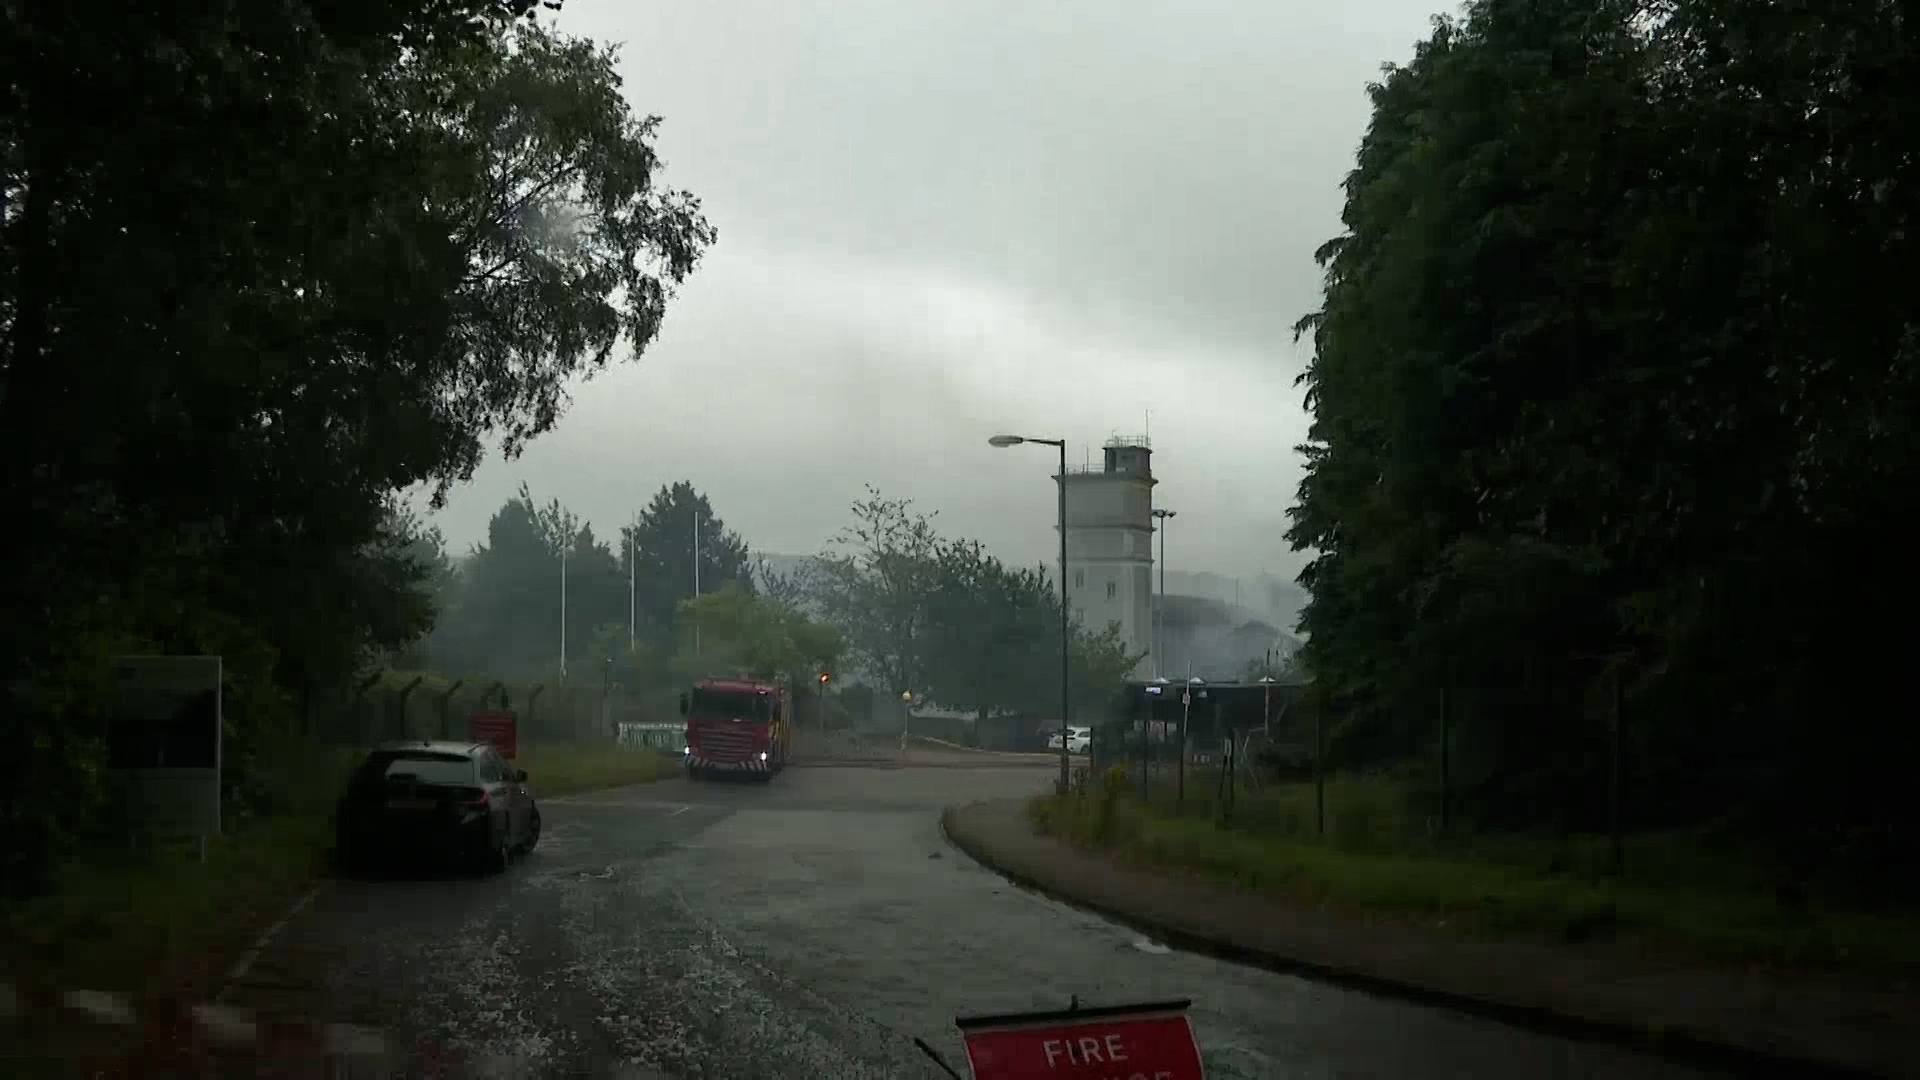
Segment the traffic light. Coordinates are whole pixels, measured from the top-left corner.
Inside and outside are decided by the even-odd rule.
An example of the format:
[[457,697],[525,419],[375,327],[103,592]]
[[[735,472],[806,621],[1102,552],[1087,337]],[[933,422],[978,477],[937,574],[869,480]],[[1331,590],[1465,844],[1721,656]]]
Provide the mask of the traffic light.
[[818,682],[820,686],[824,687],[830,683],[832,676],[830,672],[821,672],[818,676]]

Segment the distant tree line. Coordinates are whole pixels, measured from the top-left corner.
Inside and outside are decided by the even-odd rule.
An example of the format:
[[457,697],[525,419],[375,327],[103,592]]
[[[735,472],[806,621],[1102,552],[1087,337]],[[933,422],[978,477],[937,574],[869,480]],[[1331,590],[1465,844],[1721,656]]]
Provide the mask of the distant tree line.
[[[850,662],[862,680],[890,698],[904,691],[973,712],[1057,716],[1059,709],[1060,610],[1054,584],[1044,570],[1007,567],[974,541],[944,538],[908,501],[871,492],[852,506],[852,523],[794,577],[770,571],[689,482],[664,486],[614,542],[604,542],[556,501],[540,506],[525,487],[493,515],[486,542],[456,562],[435,554],[428,562],[444,566],[434,631],[399,660],[454,673],[482,671],[496,677],[560,679],[563,550],[567,678],[592,685],[669,689],[704,674],[807,679]],[[1083,710],[1102,709],[1134,660],[1111,627],[1095,633],[1074,625],[1071,641],[1073,687]],[[698,550],[700,593],[695,596],[693,563]]]
[[1631,827],[1711,826],[1747,845],[1764,842],[1802,884],[1860,873],[1915,882],[1907,788],[1913,615],[1920,603],[1911,537],[1920,506],[1920,321],[1914,291],[1920,114],[1912,104],[1920,60],[1911,6],[1863,1],[1813,5],[1705,0],[1474,0],[1370,88],[1373,117],[1345,186],[1344,233],[1323,247],[1325,303],[1299,325],[1316,349],[1303,381],[1313,421],[1289,539],[1308,552],[1305,660],[1340,720],[1335,741],[1350,764],[1434,757],[1447,706],[1459,809],[1503,826],[1598,828],[1607,815],[1612,718],[1620,717],[1625,811]]

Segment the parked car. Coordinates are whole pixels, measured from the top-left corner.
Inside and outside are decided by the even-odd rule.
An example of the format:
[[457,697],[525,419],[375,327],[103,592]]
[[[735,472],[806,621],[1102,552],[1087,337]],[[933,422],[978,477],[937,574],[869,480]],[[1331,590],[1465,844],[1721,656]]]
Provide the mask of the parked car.
[[457,863],[494,871],[504,869],[514,854],[531,851],[540,839],[541,817],[525,771],[511,766],[487,743],[413,741],[384,744],[372,751],[354,773],[336,808],[336,855],[348,868],[383,862],[396,864]]
[[[1069,725],[1066,730],[1066,739],[1067,749],[1070,754],[1083,754],[1088,752],[1092,737],[1092,730],[1090,726]],[[1059,733],[1055,733],[1049,738],[1048,745],[1050,749],[1057,751],[1061,746],[1063,736]]]

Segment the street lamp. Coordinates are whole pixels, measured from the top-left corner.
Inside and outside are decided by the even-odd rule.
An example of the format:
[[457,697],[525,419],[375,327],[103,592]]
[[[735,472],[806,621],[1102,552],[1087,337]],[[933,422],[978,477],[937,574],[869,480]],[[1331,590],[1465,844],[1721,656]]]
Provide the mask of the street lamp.
[[1025,437],[1014,435],[996,435],[987,440],[992,447],[1003,448],[1029,443],[1053,446],[1059,451],[1058,496],[1058,515],[1061,616],[1061,730],[1059,792],[1065,795],[1070,789],[1070,762],[1067,737],[1070,712],[1070,609],[1067,578],[1066,463],[1064,440]]
[[1177,516],[1177,511],[1161,509],[1153,509],[1150,515],[1162,523],[1159,528],[1160,536],[1160,582],[1159,597],[1154,608],[1153,626],[1154,630],[1154,668],[1157,674],[1165,670],[1162,666],[1162,651],[1165,645],[1162,623],[1162,612],[1165,594],[1167,520]]

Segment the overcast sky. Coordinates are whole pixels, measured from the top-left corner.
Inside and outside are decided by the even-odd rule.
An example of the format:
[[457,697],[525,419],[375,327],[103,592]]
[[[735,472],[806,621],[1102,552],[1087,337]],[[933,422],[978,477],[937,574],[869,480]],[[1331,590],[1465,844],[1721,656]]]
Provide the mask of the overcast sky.
[[1340,187],[1368,118],[1365,84],[1426,34],[1437,0],[1044,3],[976,0],[769,0],[660,3],[566,0],[560,29],[620,45],[626,93],[636,112],[659,114],[667,183],[698,193],[721,238],[671,307],[661,339],[642,357],[578,386],[562,423],[514,462],[490,461],[437,518],[456,552],[484,538],[488,516],[525,480],[541,502],[555,496],[607,536],[664,483],[690,479],[754,548],[790,554],[814,553],[837,530],[866,482],[935,511],[946,534],[977,537],[1002,556],[1027,564],[1051,556],[1055,507],[1048,448],[989,449],[986,437],[999,431],[1069,439],[1071,460],[1096,459],[1105,438],[1152,429],[1158,505],[1178,510],[1167,561],[1174,569],[1293,574],[1300,562],[1282,537],[1307,421],[1294,382],[1306,356],[1289,329],[1320,297],[1313,249],[1339,230]]

